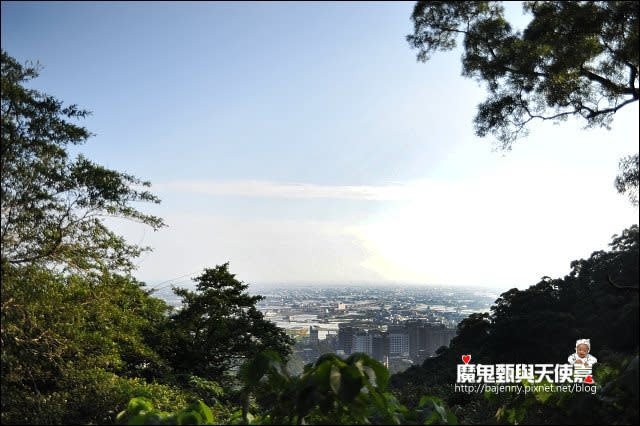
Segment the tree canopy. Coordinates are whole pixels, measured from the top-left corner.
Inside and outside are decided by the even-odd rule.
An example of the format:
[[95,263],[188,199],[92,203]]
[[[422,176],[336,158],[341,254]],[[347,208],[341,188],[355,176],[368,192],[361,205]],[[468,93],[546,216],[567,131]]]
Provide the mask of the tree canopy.
[[418,50],[418,59],[425,62],[434,51],[454,49],[459,34],[464,34],[463,75],[485,82],[489,91],[489,98],[481,104],[475,122],[478,135],[494,134],[505,148],[526,132],[526,125],[533,120],[560,120],[572,115],[582,117],[589,126],[609,124],[616,112],[625,106],[637,101],[639,96],[638,79],[639,54],[638,33],[638,4],[634,2],[526,2],[525,7],[534,17],[523,32],[515,31],[504,16],[504,8],[497,2],[458,2],[418,1],[413,12],[414,34],[407,36],[412,47]]
[[[473,314],[459,323],[457,336],[451,341],[450,346],[436,357],[427,359],[421,367],[414,367],[392,378],[392,383],[404,403],[417,403],[416,395],[427,393],[441,396],[449,406],[460,405],[459,413],[463,423],[492,423],[508,410],[512,410],[518,424],[558,424],[570,421],[576,424],[616,422],[620,424],[633,424],[638,422],[638,342],[639,326],[638,266],[640,242],[638,225],[634,225],[613,237],[608,251],[594,251],[589,258],[571,262],[571,271],[565,277],[553,279],[545,276],[536,284],[524,290],[514,288],[501,294],[488,313]],[[518,397],[512,400],[505,396],[496,405],[482,395],[467,395],[454,392],[451,388],[456,379],[455,365],[459,363],[461,354],[472,354],[475,361],[480,364],[513,363],[562,363],[571,352],[575,341],[586,336],[591,339],[598,362],[594,368],[594,375],[601,388],[596,395],[575,393],[567,395],[559,393],[551,398],[536,402]]]
[[134,395],[145,394],[164,406],[186,401],[187,393],[173,387],[150,384],[146,380],[167,372],[166,362],[152,349],[152,339],[165,319],[169,308],[165,302],[149,295],[135,279],[114,274],[104,275],[90,280],[86,277],[73,274],[65,275],[45,269],[38,265],[12,265],[3,260],[2,265],[1,319],[2,365],[1,398],[3,424],[97,424],[111,423],[115,417],[114,409],[123,406]]
[[104,217],[117,217],[129,219],[149,225],[155,230],[163,226],[162,219],[139,211],[132,204],[139,201],[157,203],[159,199],[143,188],[151,185],[129,174],[114,171],[99,165],[82,156],[70,158],[66,147],[83,143],[92,135],[87,129],[71,122],[87,116],[89,112],[74,105],[64,107],[62,102],[54,97],[27,87],[30,80],[38,76],[38,68],[34,66],[23,66],[3,50],[1,62],[1,81],[2,87],[1,110],[2,114],[1,175],[1,228],[2,258],[13,264],[37,264],[62,267],[69,270],[82,271],[100,270],[127,271],[132,269],[132,260],[144,249],[128,243],[105,226]]
[[632,204],[638,206],[639,200],[640,168],[640,159],[637,153],[634,155],[630,155],[625,157],[620,160],[619,167],[620,172],[615,181],[615,186],[619,193],[623,193],[627,195]]
[[[493,134],[501,149],[510,149],[514,141],[527,134],[529,124],[534,121],[560,121],[572,116],[582,119],[587,127],[602,126],[608,127],[619,110],[639,100],[639,4],[635,2],[537,1],[525,2],[524,9],[533,15],[524,31],[516,31],[506,19],[500,2],[473,1],[467,2],[441,1],[417,1],[412,16],[414,32],[406,37],[410,45],[418,50],[417,59],[425,63],[434,52],[451,50],[456,47],[459,36],[463,37],[463,75],[485,83],[488,91],[488,98],[480,104],[474,121],[476,134],[481,137]],[[638,176],[638,154],[622,160],[616,186],[619,192],[627,193],[633,204],[637,204]]]
[[195,374],[206,378],[215,379],[232,367],[238,366],[241,361],[266,349],[274,350],[284,357],[290,354],[293,341],[284,331],[266,319],[256,306],[257,301],[263,300],[263,296],[252,296],[245,292],[248,286],[235,278],[228,270],[228,263],[204,270],[203,274],[195,278],[196,292],[185,289],[174,289],[175,294],[182,297],[182,309],[175,313],[167,325],[167,341],[160,344],[159,349],[172,363],[174,369],[178,372]]

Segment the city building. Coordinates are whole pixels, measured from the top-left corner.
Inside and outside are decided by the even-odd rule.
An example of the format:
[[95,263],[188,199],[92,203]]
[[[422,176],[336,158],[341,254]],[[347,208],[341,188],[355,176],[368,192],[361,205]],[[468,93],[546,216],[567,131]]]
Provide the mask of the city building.
[[371,336],[372,352],[371,354],[374,359],[380,362],[384,362],[388,359],[389,351],[389,341],[387,332],[383,332],[376,330],[371,332]]
[[367,331],[363,330],[357,330],[353,335],[352,349],[352,353],[365,353],[371,356],[372,352],[372,337]]
[[389,356],[404,357],[409,357],[409,334],[404,326],[399,326],[395,325],[393,326],[389,326],[388,330],[389,348]]
[[353,337],[354,333],[354,329],[351,325],[341,323],[339,324],[338,337],[338,349],[343,351],[345,355],[349,355],[352,353]]
[[319,335],[319,330],[317,326],[309,326],[309,343],[313,345],[317,345],[319,342],[318,333]]

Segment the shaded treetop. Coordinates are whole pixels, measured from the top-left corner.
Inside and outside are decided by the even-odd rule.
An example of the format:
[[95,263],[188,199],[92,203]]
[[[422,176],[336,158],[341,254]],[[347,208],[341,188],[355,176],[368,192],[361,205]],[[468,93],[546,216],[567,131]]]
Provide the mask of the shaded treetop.
[[638,74],[639,55],[638,32],[638,2],[526,2],[524,8],[534,16],[523,32],[515,31],[505,18],[503,7],[497,2],[455,2],[419,1],[413,11],[414,33],[407,38],[411,46],[418,50],[418,61],[427,61],[433,52],[454,49],[459,35],[463,36],[463,75],[486,83],[489,93],[488,99],[480,105],[475,121],[476,132],[481,137],[491,134],[497,137],[502,149],[509,149],[514,140],[526,134],[528,124],[534,120],[562,120],[570,116],[582,117],[588,126],[607,126],[617,111],[639,99]]
[[262,350],[269,349],[274,350],[284,357],[289,355],[294,342],[284,331],[265,318],[255,305],[264,297],[251,295],[246,292],[248,285],[236,279],[234,274],[229,272],[227,263],[212,268],[206,268],[202,274],[194,279],[196,283],[195,291],[175,288],[174,293],[182,298],[182,308],[171,317],[165,340],[160,350],[172,363],[176,371],[182,373],[189,372],[206,378],[215,379],[248,357],[253,356]]

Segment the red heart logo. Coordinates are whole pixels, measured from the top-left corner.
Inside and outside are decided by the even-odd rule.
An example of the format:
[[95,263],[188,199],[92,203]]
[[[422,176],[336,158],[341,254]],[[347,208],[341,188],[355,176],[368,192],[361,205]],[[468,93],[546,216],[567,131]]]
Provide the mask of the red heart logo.
[[593,383],[593,379],[591,375],[587,376],[584,380],[584,382],[589,383]]
[[471,355],[463,355],[462,357],[462,361],[466,364],[468,364],[471,358]]

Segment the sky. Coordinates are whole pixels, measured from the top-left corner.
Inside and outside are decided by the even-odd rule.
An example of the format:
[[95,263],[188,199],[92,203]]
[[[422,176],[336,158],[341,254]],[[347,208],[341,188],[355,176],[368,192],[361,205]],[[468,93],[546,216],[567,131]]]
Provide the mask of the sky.
[[[482,286],[504,289],[534,285],[543,276],[559,277],[568,274],[570,262],[606,248],[612,235],[637,222],[638,211],[613,186],[620,158],[638,151],[638,104],[625,107],[616,116],[611,129],[583,129],[583,123],[570,120],[561,124],[535,123],[528,137],[518,141],[510,152],[496,151],[491,139],[475,137],[472,120],[486,93],[481,84],[461,76],[460,50],[438,53],[427,63],[418,63],[405,38],[413,30],[410,16],[414,2],[337,3],[250,2],[2,2],[2,48],[21,62],[36,60],[42,65],[41,75],[30,85],[93,112],[82,124],[95,134],[88,143],[74,150],[101,164],[146,179],[163,202],[159,205],[137,205],[143,211],[163,217],[168,226],[156,232],[133,223],[111,220],[110,225],[132,242],[154,248],[138,260],[137,278],[152,283],[189,278],[206,268],[227,262],[241,281],[263,284],[404,284]],[[507,17],[522,29],[528,20],[518,3],[506,4]]]

